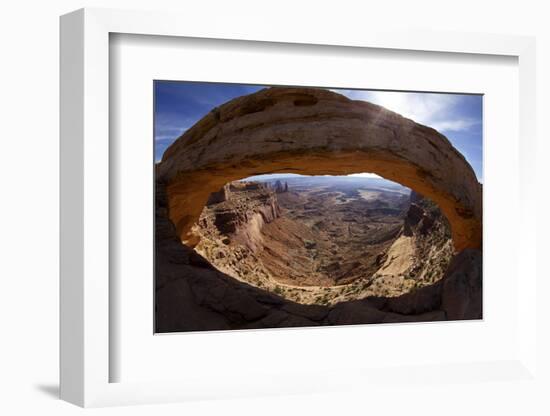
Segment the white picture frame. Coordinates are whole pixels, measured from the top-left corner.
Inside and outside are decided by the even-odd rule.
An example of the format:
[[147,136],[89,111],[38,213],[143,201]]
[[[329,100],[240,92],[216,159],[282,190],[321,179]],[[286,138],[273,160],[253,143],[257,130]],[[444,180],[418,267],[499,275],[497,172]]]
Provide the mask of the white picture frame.
[[[174,14],[100,9],[83,9],[61,17],[61,293],[60,318],[61,398],[82,407],[178,401],[214,397],[240,397],[268,394],[333,391],[348,387],[336,381],[332,383],[306,383],[308,375],[289,382],[284,373],[261,382],[238,381],[224,389],[206,380],[191,379],[173,382],[110,382],[110,363],[115,359],[110,348],[110,291],[109,228],[110,224],[109,203],[110,160],[109,155],[109,35],[115,33],[142,35],[235,40],[255,42],[279,42],[283,44],[330,45],[337,47],[375,48],[446,53],[517,56],[519,68],[520,210],[524,214],[534,212],[535,205],[533,184],[529,178],[534,174],[535,110],[535,40],[529,37],[479,34],[379,31],[343,32],[328,35],[323,30],[303,32],[288,30],[283,31],[275,25],[266,24],[242,35],[228,22],[206,27],[199,21],[188,20],[182,25],[182,17]],[[535,299],[536,277],[533,245],[535,240],[536,218],[530,214],[522,215],[519,229],[518,256],[524,275],[517,294],[518,316],[522,324],[520,329],[518,355],[500,362],[442,363],[437,366],[419,364],[414,377],[431,383],[443,372],[446,377],[474,383],[484,379],[472,375],[485,372],[497,379],[537,382]],[[403,376],[399,369],[371,368],[368,374],[343,369],[337,371],[335,381],[349,375],[360,384]]]

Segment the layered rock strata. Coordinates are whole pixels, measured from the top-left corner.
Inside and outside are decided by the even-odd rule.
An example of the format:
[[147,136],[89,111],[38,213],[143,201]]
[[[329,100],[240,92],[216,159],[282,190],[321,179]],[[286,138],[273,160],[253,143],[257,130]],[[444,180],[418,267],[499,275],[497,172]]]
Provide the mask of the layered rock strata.
[[194,249],[219,270],[238,280],[275,293],[290,300],[306,304],[331,304],[373,296],[385,296],[394,297],[431,284],[441,279],[454,253],[446,220],[434,204],[413,192],[411,201],[403,217],[394,214],[398,210],[386,207],[387,202],[377,199],[366,201],[361,198],[343,204],[324,191],[290,193],[283,198],[285,208],[281,208],[276,189],[260,183],[232,182],[212,195],[192,233],[198,242]]
[[333,306],[315,305],[305,305],[290,301],[270,292],[239,281],[216,269],[210,262],[190,248],[181,244],[176,228],[168,216],[168,203],[165,183],[157,180],[156,191],[156,249],[155,316],[156,332],[169,332],[261,328],[318,326],[340,324],[408,322],[465,319],[478,319],[482,317],[481,298],[481,252],[476,249],[462,250],[452,261],[444,277],[436,283],[398,297],[368,297],[364,299],[339,303]]
[[481,247],[482,191],[474,172],[466,160],[445,137],[433,129],[416,123],[384,108],[367,102],[351,100],[339,94],[324,89],[274,87],[232,100],[212,111],[186,132],[167,149],[158,167],[158,177],[167,184],[169,214],[181,240],[192,246],[191,227],[197,221],[209,195],[231,181],[263,173],[280,172],[339,175],[363,172],[372,172],[416,190],[436,203],[449,221],[456,250]]

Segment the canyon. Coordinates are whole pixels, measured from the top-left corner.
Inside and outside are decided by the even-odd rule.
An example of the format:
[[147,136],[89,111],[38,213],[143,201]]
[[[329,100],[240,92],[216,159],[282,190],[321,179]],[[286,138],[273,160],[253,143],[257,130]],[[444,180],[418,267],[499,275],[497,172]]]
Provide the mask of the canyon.
[[194,249],[219,270],[238,280],[275,293],[285,298],[299,303],[329,305],[370,296],[397,296],[438,281],[442,276],[449,263],[454,251],[447,222],[435,204],[402,186],[386,180],[343,177],[318,177],[296,176],[285,182],[232,182],[211,196],[192,232],[199,242]]
[[[351,100],[339,94],[322,89],[272,87],[234,99],[214,109],[176,140],[165,152],[155,169],[155,332],[171,332],[475,319],[482,319],[482,187],[466,160],[441,133],[368,102]],[[371,172],[399,184],[389,189],[381,184],[347,187],[342,182],[326,187],[284,179],[280,184],[246,179],[273,173],[309,175],[346,175]]]
[[[481,252],[476,249],[465,249],[455,255],[451,260],[442,277],[432,284],[424,284],[398,296],[371,295],[361,298],[360,293],[341,293],[344,297],[338,302],[325,300],[296,302],[276,292],[245,281],[228,274],[213,265],[209,260],[187,245],[182,243],[173,222],[169,218],[166,185],[158,180],[156,185],[155,250],[155,332],[173,332],[290,327],[312,327],[316,326],[477,319],[482,317],[482,293]],[[407,221],[419,230],[423,227],[417,216],[407,216]],[[229,246],[231,241],[225,240],[220,243]],[[408,232],[405,222],[403,232]],[[330,286],[322,289],[329,292]],[[286,296],[293,296],[291,291]]]
[[166,183],[170,219],[175,225],[180,239],[191,246],[195,243],[190,232],[211,193],[218,191],[226,183],[263,173],[277,172],[310,175],[345,175],[364,172],[371,172],[415,190],[436,203],[450,223],[453,242],[457,251],[467,248],[480,248],[482,244],[481,219],[482,188],[473,170],[462,154],[455,149],[446,137],[430,127],[424,126],[380,106],[368,102],[351,100],[339,94],[324,89],[272,87],[264,89],[252,94],[236,98],[214,109],[188,130],[167,149],[156,169],[157,178]]

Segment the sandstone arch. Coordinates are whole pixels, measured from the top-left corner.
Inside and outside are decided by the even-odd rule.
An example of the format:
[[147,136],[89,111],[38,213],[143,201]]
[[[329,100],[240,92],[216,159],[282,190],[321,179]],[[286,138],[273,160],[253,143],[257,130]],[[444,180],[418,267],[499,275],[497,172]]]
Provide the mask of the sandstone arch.
[[227,182],[262,173],[284,172],[314,175],[325,174],[339,175],[363,172],[372,172],[416,190],[436,202],[449,220],[456,250],[482,247],[482,189],[470,165],[445,137],[433,129],[416,123],[384,108],[370,103],[351,100],[339,94],[322,89],[277,87],[265,89],[253,94],[237,98],[213,110],[179,138],[165,153],[157,168],[158,179],[166,184],[170,219],[175,225],[181,240],[193,245],[189,232],[191,226],[198,218],[211,192],[216,191]]

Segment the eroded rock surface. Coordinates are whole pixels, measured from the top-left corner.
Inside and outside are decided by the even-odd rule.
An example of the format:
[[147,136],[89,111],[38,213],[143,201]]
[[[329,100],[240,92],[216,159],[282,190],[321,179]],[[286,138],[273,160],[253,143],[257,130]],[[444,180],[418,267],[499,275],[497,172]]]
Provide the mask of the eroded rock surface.
[[238,280],[275,293],[287,299],[301,303],[333,305],[339,302],[360,299],[370,296],[394,297],[434,283],[442,278],[454,252],[447,223],[440,211],[432,202],[402,187],[387,188],[389,182],[377,185],[367,182],[339,178],[331,180],[300,178],[284,193],[276,193],[281,184],[242,182],[229,183],[212,195],[192,231],[198,242],[194,249],[219,270]]
[[228,182],[258,174],[272,172],[290,172],[308,174],[346,174],[364,172],[372,172],[416,190],[437,203],[449,221],[456,250],[481,247],[481,187],[470,165],[445,137],[436,131],[374,104],[351,100],[339,94],[322,89],[277,87],[265,89],[253,94],[235,99],[213,110],[189,130],[167,149],[158,168],[159,178],[167,184],[169,215],[176,228],[179,238],[192,246],[195,242],[190,233],[210,195]]
[[181,243],[175,227],[168,217],[168,208],[165,185],[162,181],[157,181],[156,193],[156,332],[167,332],[284,327],[295,326],[317,326],[339,324],[411,322],[453,319],[476,319],[481,317],[481,252],[473,249],[463,251],[456,256],[444,277],[438,282],[398,297],[370,297],[349,302],[342,302],[333,306],[317,305],[306,305],[290,301],[268,291],[237,280],[216,269],[205,258]]
[[[193,231],[194,236],[200,237],[203,232],[203,240],[210,240],[210,245],[204,246],[205,250],[231,244],[237,244],[253,252],[257,251],[262,244],[261,231],[265,224],[269,223],[279,217],[280,211],[275,192],[261,183],[236,181],[226,185],[219,191],[211,195]],[[226,253],[221,250],[207,254],[215,258]]]
[[[157,168],[156,229],[156,330],[160,332],[199,330],[234,329],[366,323],[386,323],[481,318],[482,246],[482,188],[465,158],[438,132],[371,103],[350,100],[342,95],[321,89],[276,87],[235,99],[213,110],[168,148]],[[247,177],[272,172],[302,173],[308,175],[338,175],[372,172],[413,189],[435,202],[445,216],[438,215],[422,198],[412,201],[402,227],[374,259],[376,280],[365,282],[346,275],[343,262],[334,261],[321,265],[321,270],[336,277],[336,281],[345,282],[346,290],[336,293],[328,286],[310,299],[291,285],[263,286],[253,279],[261,275],[258,268],[249,270],[249,276],[230,275],[237,263],[245,263],[263,247],[261,229],[270,230],[272,237],[282,230],[273,227],[280,217],[281,207],[271,195],[250,208],[239,210],[243,205],[234,198],[238,189],[224,188],[225,184]],[[222,248],[238,243],[244,250],[216,250],[204,257],[192,249],[200,246],[202,236],[192,230],[205,206],[219,205],[206,220],[205,228],[217,230]],[[450,224],[454,251],[445,243],[444,217]],[[292,193],[281,184],[273,192],[282,198],[290,198]],[[457,252],[449,266],[431,260],[445,258],[451,252]],[[318,248],[310,241],[302,241],[298,234],[307,252]],[[213,259],[226,259],[227,271],[219,266]]]

